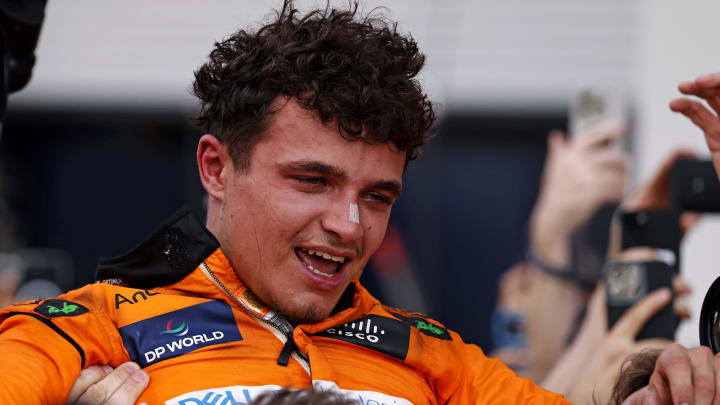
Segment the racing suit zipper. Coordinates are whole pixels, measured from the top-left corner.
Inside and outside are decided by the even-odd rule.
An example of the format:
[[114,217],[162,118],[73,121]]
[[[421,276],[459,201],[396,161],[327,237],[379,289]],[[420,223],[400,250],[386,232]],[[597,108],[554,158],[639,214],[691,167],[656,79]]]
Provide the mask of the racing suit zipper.
[[207,264],[203,262],[200,267],[205,274],[229,297],[244,310],[260,322],[268,326],[278,333],[285,337],[284,345],[277,361],[279,365],[287,366],[289,359],[293,353],[297,355],[296,358],[309,374],[310,366],[308,357],[298,349],[293,338],[293,328],[287,320],[275,311],[270,311],[263,316],[259,314],[245,302],[232,294],[226,286],[220,281]]

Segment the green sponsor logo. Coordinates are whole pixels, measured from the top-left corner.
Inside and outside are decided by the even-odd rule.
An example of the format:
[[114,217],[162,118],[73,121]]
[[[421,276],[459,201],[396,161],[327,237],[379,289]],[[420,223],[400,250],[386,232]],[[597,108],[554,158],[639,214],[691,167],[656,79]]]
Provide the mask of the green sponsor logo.
[[53,314],[64,313],[62,314],[69,315],[71,314],[80,308],[75,304],[70,304],[67,302],[62,302],[63,306],[62,308],[58,308],[54,306],[50,305],[47,305],[48,311],[48,313]]
[[407,325],[415,327],[420,332],[425,335],[444,340],[453,340],[447,329],[443,327],[433,323],[421,314],[415,313],[403,313],[391,310],[387,310],[403,323]]
[[56,299],[48,299],[34,309],[34,311],[49,318],[69,316],[76,316],[88,312],[87,308],[80,304],[64,300]]
[[445,333],[443,330],[436,326],[428,322],[427,323],[423,321],[417,321],[415,325],[418,330],[422,331],[424,330],[432,333],[436,335],[441,336]]

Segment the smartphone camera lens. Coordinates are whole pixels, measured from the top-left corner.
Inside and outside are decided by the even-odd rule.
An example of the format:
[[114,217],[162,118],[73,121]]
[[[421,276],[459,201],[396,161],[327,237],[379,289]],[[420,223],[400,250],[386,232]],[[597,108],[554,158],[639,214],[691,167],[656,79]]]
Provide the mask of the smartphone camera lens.
[[720,276],[713,283],[706,294],[702,307],[699,324],[700,340],[701,344],[710,348],[715,355],[720,351]]

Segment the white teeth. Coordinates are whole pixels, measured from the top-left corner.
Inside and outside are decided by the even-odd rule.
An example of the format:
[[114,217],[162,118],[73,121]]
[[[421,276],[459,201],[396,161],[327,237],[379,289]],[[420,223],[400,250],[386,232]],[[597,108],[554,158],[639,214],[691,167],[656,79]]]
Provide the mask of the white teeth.
[[334,275],[324,273],[316,269],[311,265],[307,265],[307,266],[313,273],[324,276],[328,278],[330,278]]
[[316,255],[324,258],[325,259],[334,261],[339,263],[343,263],[345,261],[345,257],[340,257],[331,255],[327,253],[319,251],[306,249],[305,248],[301,248],[301,250],[307,253],[312,255]]

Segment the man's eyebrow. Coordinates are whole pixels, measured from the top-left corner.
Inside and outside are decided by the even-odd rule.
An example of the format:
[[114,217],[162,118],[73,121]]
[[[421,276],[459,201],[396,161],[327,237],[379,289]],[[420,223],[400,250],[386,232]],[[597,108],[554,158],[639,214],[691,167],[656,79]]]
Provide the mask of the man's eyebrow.
[[318,161],[311,161],[304,160],[300,161],[296,161],[281,165],[288,170],[297,170],[311,172],[328,175],[333,177],[342,178],[346,178],[347,176],[345,172],[341,169]]

